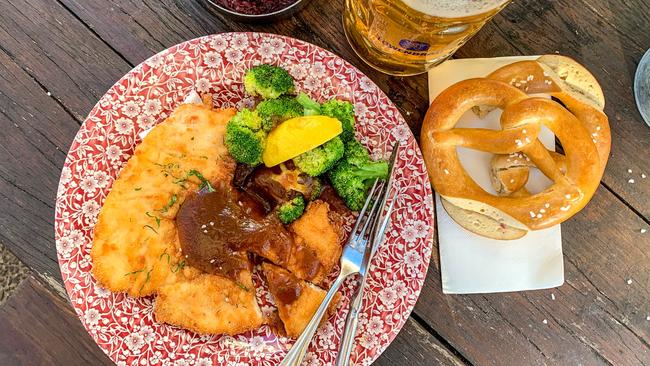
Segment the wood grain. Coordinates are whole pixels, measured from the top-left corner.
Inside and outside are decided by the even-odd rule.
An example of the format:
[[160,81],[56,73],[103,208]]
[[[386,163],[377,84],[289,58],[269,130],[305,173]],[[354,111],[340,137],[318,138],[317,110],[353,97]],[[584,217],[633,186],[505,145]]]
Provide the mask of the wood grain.
[[[78,320],[77,314],[72,310],[68,302],[60,297],[50,288],[34,277],[30,277],[24,281],[13,295],[0,309],[0,365],[113,365],[112,361],[100,350]],[[395,340],[392,346],[379,357],[374,365],[430,365],[433,361],[436,365],[453,366],[464,366],[463,361],[449,351],[436,339],[414,320],[409,319]]]
[[13,295],[0,309],[0,365],[113,365],[112,361],[102,352],[86,332],[68,302],[61,298],[33,277],[25,280]]
[[[650,313],[650,270],[649,240],[647,234],[641,234],[637,229],[645,223],[602,187],[592,202],[572,220],[562,225],[562,230],[565,258],[565,285],[555,289],[514,293],[479,295],[445,295],[441,293],[438,258],[434,255],[428,278],[415,310],[418,314],[467,359],[475,365],[538,365],[551,364],[574,365],[646,365],[650,363],[650,322],[646,318]],[[509,351],[503,351],[506,344]]]
[[31,268],[42,274],[53,276],[60,281],[60,273],[56,257],[53,223],[55,198],[61,168],[65,159],[67,149],[79,126],[75,120],[53,99],[46,95],[46,91],[5,53],[0,51],[0,159],[0,198],[3,206],[0,212],[0,241]]
[[41,87],[47,91],[69,112],[79,121],[83,121],[90,110],[98,100],[114,82],[131,69],[131,66],[105,44],[63,7],[52,1],[35,1],[14,0],[0,2],[0,43],[2,50],[12,58],[23,70],[40,83]]
[[452,366],[459,366],[468,365],[460,358],[451,352],[438,340],[412,318],[409,318],[398,335],[388,348],[373,364],[377,366],[393,366],[398,365],[421,366],[429,365]]
[[[563,226],[565,257],[566,285],[553,290],[508,294],[450,296],[442,295],[436,253],[422,296],[414,312],[419,323],[411,319],[378,364],[456,364],[466,362],[478,365],[515,364],[575,364],[634,365],[649,364],[650,264],[648,257],[650,237],[638,231],[648,227],[650,186],[638,176],[643,172],[650,176],[650,162],[643,155],[650,131],[641,121],[631,95],[632,75],[644,48],[650,46],[650,33],[642,31],[650,15],[650,2],[635,2],[633,7],[620,0],[606,2],[557,0],[517,0],[458,52],[457,57],[478,57],[559,52],[574,57],[592,70],[604,87],[613,135],[613,149],[602,187],[586,209]],[[153,54],[179,42],[207,34],[230,31],[257,31],[283,34],[308,41],[339,54],[373,79],[398,107],[416,135],[428,106],[426,77],[397,78],[377,73],[358,59],[347,44],[340,23],[343,1],[315,1],[297,16],[273,24],[253,25],[238,23],[207,11],[195,0],[132,1],[66,0],[0,1],[0,223],[0,240],[40,275],[53,276],[60,281],[52,228],[54,196],[65,153],[80,123],[98,99],[124,72]],[[50,353],[60,352],[66,363],[102,364],[89,356],[65,351],[66,344],[54,343],[47,333],[59,334],[54,323],[21,330],[10,342],[21,357],[0,363],[58,363]],[[39,291],[33,283],[29,301],[38,304],[53,303],[37,299],[50,291]],[[22,321],[32,321],[41,314],[20,314],[16,309],[11,316]],[[0,327],[18,328],[9,321],[3,308],[0,313]],[[80,326],[73,311],[69,309],[66,322]],[[82,328],[70,337],[89,337]],[[58,309],[57,305],[42,305],[41,309]],[[56,349],[39,349],[39,343]],[[633,176],[635,184],[626,183]]]

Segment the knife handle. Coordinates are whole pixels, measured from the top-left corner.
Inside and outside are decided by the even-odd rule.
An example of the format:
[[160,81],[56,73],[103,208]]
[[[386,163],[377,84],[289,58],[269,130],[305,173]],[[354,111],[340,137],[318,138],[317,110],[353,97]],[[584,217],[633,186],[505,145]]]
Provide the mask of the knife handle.
[[339,347],[339,351],[335,363],[336,366],[348,366],[350,359],[351,353],[353,349],[359,321],[359,316],[364,290],[364,280],[359,285],[351,303],[350,310],[346,318],[346,322],[343,331],[341,342]]

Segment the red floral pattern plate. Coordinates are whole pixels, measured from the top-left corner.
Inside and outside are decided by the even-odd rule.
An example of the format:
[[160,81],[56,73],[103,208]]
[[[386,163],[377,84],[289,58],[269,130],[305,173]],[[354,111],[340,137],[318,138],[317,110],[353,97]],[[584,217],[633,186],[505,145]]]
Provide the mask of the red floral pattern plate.
[[[368,366],[385,350],[408,318],[424,282],[430,257],[433,237],[433,208],[430,184],[419,148],[405,121],[385,94],[366,76],[336,55],[306,42],[276,35],[256,33],[226,33],[199,38],[176,45],[148,59],[124,76],[102,97],[86,119],[73,142],[62,171],[56,203],[55,230],[58,258],[64,282],[72,304],[86,329],[104,352],[119,365],[250,365],[277,365],[294,341],[275,335],[268,326],[235,336],[201,335],[156,321],[153,312],[154,297],[132,298],[122,293],[111,293],[97,284],[91,273],[92,264],[89,256],[95,223],[102,204],[119,172],[140,140],[139,133],[164,120],[183,100],[191,90],[212,94],[215,106],[242,108],[253,101],[245,95],[241,79],[246,70],[259,63],[272,63],[286,68],[295,79],[298,91],[304,91],[319,101],[334,98],[350,100],[354,105],[357,118],[357,136],[372,152],[372,156],[387,158],[392,144],[399,140],[406,146],[397,160],[396,203],[387,237],[373,261],[351,364]],[[339,309],[317,333],[306,359],[309,365],[331,365],[335,359],[346,312],[340,308],[349,301],[352,283],[343,286]],[[260,287],[258,294],[263,312],[273,311],[268,294]]]

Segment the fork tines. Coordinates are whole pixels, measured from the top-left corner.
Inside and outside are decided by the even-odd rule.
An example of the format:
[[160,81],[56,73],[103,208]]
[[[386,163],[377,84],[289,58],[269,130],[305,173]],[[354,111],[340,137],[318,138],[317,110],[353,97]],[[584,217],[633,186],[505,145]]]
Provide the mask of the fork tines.
[[375,226],[375,222],[379,216],[379,211],[382,205],[387,185],[385,181],[377,179],[376,178],[362,209],[359,214],[349,240],[348,244],[356,248],[357,241],[364,238],[373,231],[368,228],[372,228]]

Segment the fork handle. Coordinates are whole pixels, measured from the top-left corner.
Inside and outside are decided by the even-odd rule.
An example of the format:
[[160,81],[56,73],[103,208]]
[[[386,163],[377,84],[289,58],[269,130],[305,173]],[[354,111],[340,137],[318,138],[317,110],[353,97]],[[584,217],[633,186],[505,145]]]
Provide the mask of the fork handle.
[[361,302],[363,297],[364,287],[364,281],[360,279],[350,307],[350,310],[346,318],[346,322],[343,331],[341,342],[339,347],[339,351],[335,363],[336,366],[348,366],[353,347],[359,321],[359,315]]
[[280,364],[280,366],[298,366],[301,364],[310,343],[323,317],[326,313],[330,303],[334,298],[338,290],[349,274],[345,274],[341,273],[337,278],[327,293],[321,304],[300,336],[289,351],[284,359]]

